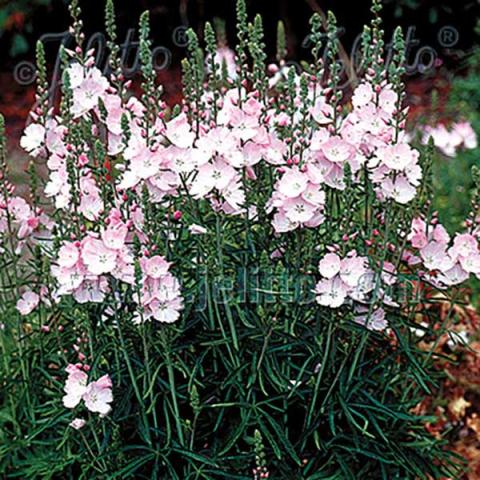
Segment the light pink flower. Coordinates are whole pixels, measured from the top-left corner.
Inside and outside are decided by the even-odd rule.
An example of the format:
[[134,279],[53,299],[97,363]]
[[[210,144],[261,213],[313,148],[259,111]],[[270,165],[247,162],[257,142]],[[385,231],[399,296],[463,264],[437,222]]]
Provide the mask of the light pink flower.
[[79,430],[85,426],[86,422],[87,421],[82,418],[76,418],[70,422],[69,425],[71,427],[75,429],[75,430]]
[[457,234],[454,240],[452,248],[451,247],[450,252],[453,256],[466,257],[479,253],[478,241],[473,235],[465,233],[466,234]]
[[185,114],[183,113],[168,122],[166,125],[165,135],[170,142],[174,145],[180,148],[188,148],[192,146],[195,138],[195,135],[191,129],[191,127]]
[[166,261],[164,257],[158,255],[146,259],[142,259],[143,269],[146,275],[154,279],[158,279],[168,273],[171,264]]
[[106,247],[103,241],[88,236],[83,243],[81,256],[83,261],[90,272],[95,275],[100,275],[112,272],[116,266],[117,253],[116,251]]
[[410,184],[403,176],[399,176],[393,180],[389,178],[382,182],[381,186],[382,192],[387,198],[391,198],[401,204],[405,204],[411,201],[415,197],[416,193],[415,187]]
[[78,64],[69,68],[68,71],[73,92],[73,99],[72,112],[76,118],[83,116],[97,107],[99,103],[99,99],[104,97],[109,86],[108,80],[103,75],[99,69],[95,67],[82,71],[78,68]]
[[106,415],[111,411],[111,407],[110,403],[113,401],[112,386],[111,380],[108,374],[106,374],[96,381],[89,383],[82,397],[88,410],[94,413],[98,413],[102,416]]
[[71,268],[75,266],[78,261],[80,257],[80,253],[79,249],[75,243],[71,242],[70,243],[66,243],[59,249],[57,262],[60,267]]
[[203,165],[199,168],[198,173],[191,187],[190,192],[194,197],[199,198],[204,197],[213,190],[216,189],[220,190],[226,187],[234,178],[236,174],[235,169],[222,160],[217,160],[214,162]]
[[349,288],[339,277],[335,277],[332,279],[326,279],[321,281],[316,285],[315,292],[317,295],[316,300],[320,305],[335,308],[340,307],[346,300]]
[[355,89],[352,98],[352,102],[353,106],[357,108],[362,107],[366,105],[372,101],[374,96],[374,92],[372,87],[369,83],[363,82]]
[[188,228],[191,234],[195,235],[199,235],[207,233],[207,229],[204,227],[196,224],[192,224]]
[[420,255],[423,261],[425,267],[430,270],[435,270],[446,271],[453,267],[455,262],[452,259],[448,254],[446,249],[446,245],[435,241],[431,241],[424,247],[420,251]]
[[302,194],[306,190],[308,183],[308,179],[307,175],[299,171],[298,167],[294,167],[286,171],[278,183],[278,191],[284,195],[289,198],[294,198]]
[[330,161],[336,163],[343,163],[351,158],[354,154],[354,148],[348,143],[344,140],[339,137],[331,137],[327,142],[322,145],[322,150],[326,158]]
[[452,130],[462,138],[464,147],[467,149],[475,149],[478,145],[478,141],[477,136],[475,132],[470,123],[466,121],[455,123]]
[[334,117],[334,110],[332,106],[326,102],[325,96],[319,96],[316,98],[315,105],[311,108],[310,112],[315,121],[322,125],[324,125],[332,122]]
[[408,144],[402,143],[398,143],[400,144],[386,146],[378,150],[377,154],[383,163],[390,169],[398,171],[403,171],[405,168],[418,160],[419,155],[418,151],[414,150]]
[[386,320],[385,311],[381,308],[374,309],[369,316],[369,307],[362,306],[357,308],[357,314],[355,317],[356,322],[363,325],[367,328],[371,330],[378,331],[382,331],[386,329],[388,325]]
[[20,146],[26,151],[33,156],[38,156],[43,150],[45,144],[46,138],[46,130],[44,126],[39,124],[31,123],[33,124],[28,125],[24,131],[24,133],[20,141]]
[[317,207],[309,202],[300,197],[293,199],[287,199],[283,204],[283,208],[285,212],[286,217],[293,223],[305,223],[312,219],[317,211]]
[[107,229],[102,233],[102,238],[104,245],[108,248],[112,250],[118,250],[122,249],[125,245],[126,239],[128,232],[128,228],[123,222],[119,222],[114,225],[109,225]]
[[63,398],[63,403],[66,408],[73,409],[79,404],[87,388],[88,375],[76,365],[70,363],[66,368],[68,375],[64,388],[66,394]]
[[340,257],[336,254],[332,253],[328,253],[319,263],[319,271],[322,276],[328,279],[332,278],[340,272],[341,262]]
[[16,309],[18,310],[21,315],[25,316],[31,313],[38,305],[40,301],[39,295],[32,291],[26,291],[21,297],[18,301],[16,305]]
[[340,271],[340,277],[344,283],[351,287],[355,287],[359,282],[361,278],[366,272],[365,260],[363,257],[359,257],[355,254],[352,256],[344,258],[341,262]]

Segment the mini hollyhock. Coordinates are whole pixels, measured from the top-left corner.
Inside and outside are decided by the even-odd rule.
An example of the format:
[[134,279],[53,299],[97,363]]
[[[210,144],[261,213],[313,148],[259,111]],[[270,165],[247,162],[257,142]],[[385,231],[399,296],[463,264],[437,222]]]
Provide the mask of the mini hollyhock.
[[41,155],[46,141],[46,130],[44,126],[36,123],[33,123],[27,126],[20,141],[20,146],[31,155],[36,157]]
[[427,126],[422,129],[422,143],[427,144],[430,138],[432,138],[434,145],[444,154],[450,157],[454,157],[456,153],[460,148],[471,149],[477,148],[478,144],[477,135],[469,122],[464,121],[454,123],[448,128],[443,124],[439,124],[435,126]]
[[316,300],[321,305],[333,308],[337,308],[343,305],[350,294],[354,293],[355,289],[360,286],[363,277],[370,272],[367,258],[358,256],[355,251],[351,251],[346,257],[342,259],[335,253],[329,253],[324,256],[319,264],[319,271],[323,279],[318,282],[315,289],[317,295]]
[[34,292],[29,290],[23,293],[21,297],[17,302],[16,307],[20,314],[24,316],[28,315],[39,305],[40,301],[40,296]]
[[458,234],[454,237],[452,246],[450,237],[443,226],[438,223],[434,226],[428,225],[422,218],[415,218],[412,223],[412,228],[408,238],[412,247],[414,255],[408,258],[409,265],[416,265],[420,263],[427,271],[427,278],[431,283],[440,288],[453,285],[457,285],[467,280],[472,273],[480,279],[480,247],[478,239],[473,235],[469,233]]
[[68,375],[64,388],[65,395],[63,398],[63,403],[66,408],[73,409],[78,405],[87,389],[88,378],[88,374],[82,370],[80,366],[73,364],[69,364],[65,369]]
[[166,261],[164,257],[156,255],[151,257],[143,257],[140,261],[140,265],[143,273],[142,284],[142,288],[139,301],[143,311],[142,315],[138,314],[134,320],[137,323],[151,319],[166,323],[172,323],[178,320],[180,312],[183,308],[183,300],[181,296],[180,286],[177,280],[169,271],[171,264]]
[[307,166],[304,171],[300,171],[297,166],[287,169],[275,186],[275,190],[268,204],[268,210],[276,210],[273,220],[273,227],[277,233],[283,233],[304,226],[311,227],[315,227],[321,224],[324,220],[323,211],[325,200],[325,195],[321,185],[314,180],[312,180],[316,176],[308,174],[312,171]]
[[357,305],[355,310],[355,314],[354,321],[372,330],[379,331],[383,331],[388,327],[388,323],[386,317],[385,310],[382,308],[373,309],[371,313],[368,307],[361,305]]
[[66,368],[68,375],[64,388],[66,394],[63,398],[63,403],[66,408],[72,409],[76,407],[83,401],[87,409],[93,413],[98,413],[102,416],[107,415],[111,410],[111,402],[113,401],[112,384],[109,374],[105,375],[96,381],[88,382],[88,375],[80,364],[69,364]]
[[73,93],[73,99],[72,112],[75,117],[80,117],[92,110],[98,107],[99,100],[104,97],[110,84],[97,67],[87,68],[75,62],[67,71],[72,89]]
[[76,418],[70,422],[69,425],[71,427],[75,429],[75,430],[79,430],[83,428],[85,426],[86,422],[86,420],[81,418]]
[[108,415],[111,410],[111,402],[113,401],[112,386],[112,382],[108,374],[103,376],[99,379],[88,384],[82,398],[88,410],[94,413],[98,413],[102,416]]
[[[171,438],[174,449],[162,449],[162,470],[190,477],[202,469],[199,452],[216,459],[227,477],[242,474],[230,459],[239,455],[227,426],[202,413],[213,396],[220,415],[239,425],[237,439],[251,437],[252,422],[245,422],[247,403],[234,398],[239,384],[247,398],[263,400],[256,411],[255,454],[263,450],[263,436],[270,446],[254,462],[270,463],[273,476],[294,478],[320,469],[333,476],[351,473],[348,465],[361,465],[361,475],[400,478],[425,466],[425,476],[444,476],[442,452],[410,413],[434,357],[411,347],[409,328],[425,310],[434,317],[434,294],[423,309],[423,292],[458,284],[480,272],[477,211],[468,217],[467,232],[452,237],[433,220],[415,219],[408,235],[408,222],[415,211],[431,219],[428,177],[422,180],[420,154],[409,143],[405,130],[402,37],[397,29],[388,59],[382,60],[379,16],[362,34],[362,73],[350,101],[339,82],[348,74],[337,60],[339,48],[333,16],[312,18],[313,62],[303,71],[287,64],[287,44],[278,36],[277,64],[266,68],[261,19],[248,23],[243,0],[238,4],[240,43],[234,52],[216,47],[214,29],[206,26],[207,55],[203,55],[194,32],[189,30],[181,103],[167,107],[154,69],[146,15],[142,16],[139,46],[140,92],[124,79],[120,46],[116,47],[112,1],[107,3],[109,66],[103,71],[95,66],[95,51],[84,52],[77,2],[72,2],[74,50],[65,51],[60,99],[48,108],[44,62],[39,61],[37,103],[21,144],[29,154],[45,158],[47,182],[32,182],[32,204],[45,204],[55,221],[29,252],[17,246],[30,244],[49,223],[42,210],[7,192],[0,200],[0,250],[8,265],[18,266],[20,289],[31,287],[17,302],[18,311],[27,314],[41,301],[43,310],[25,340],[20,329],[7,327],[26,355],[17,355],[6,377],[19,378],[27,387],[24,404],[34,406],[45,400],[43,375],[22,376],[38,364],[34,358],[58,358],[69,338],[76,337],[74,351],[79,363],[93,358],[92,367],[81,363],[68,365],[63,400],[65,408],[83,408],[101,416],[110,414],[113,402],[111,376],[89,373],[109,364],[115,371],[123,398],[109,428],[91,430],[98,438],[100,461],[87,466],[86,476],[97,468],[114,476],[126,471],[158,471],[157,458],[145,456],[145,465],[133,465],[135,455],[126,455],[116,471],[115,460],[123,444],[151,447]],[[368,408],[387,401],[409,420],[388,431],[388,417],[376,415],[383,440],[336,416],[340,391],[355,388],[359,418],[373,418]],[[309,280],[318,263],[314,303],[284,301],[283,279]],[[326,445],[336,438],[333,425],[342,429],[339,446],[352,457],[342,464],[334,448],[315,450],[317,425],[331,426],[321,431]],[[245,273],[246,298],[217,298],[217,279],[243,283]],[[467,125],[457,125],[445,148],[476,144]],[[400,299],[398,284],[403,274],[413,279],[416,294]],[[291,429],[282,411],[300,411],[305,428]],[[265,289],[250,277],[266,271],[274,284]],[[205,305],[185,305],[180,279],[194,302],[205,297]],[[55,414],[39,435],[54,440]],[[15,382],[7,382],[6,391],[17,405]],[[411,431],[426,448],[411,448]],[[213,454],[206,432],[217,431]],[[70,427],[81,429],[85,420],[76,417]],[[43,349],[28,350],[39,335]],[[364,450],[356,448],[360,433],[366,438]],[[78,472],[77,459],[62,464]],[[405,454],[400,458],[392,446],[401,444]],[[0,147],[0,175],[4,176],[3,151]],[[87,349],[83,343],[83,331],[92,339]],[[346,375],[337,375],[339,365],[347,365]],[[28,422],[17,438],[33,430]],[[269,455],[277,443],[283,455]],[[289,452],[283,452],[287,430]],[[382,332],[370,336],[362,328]],[[197,422],[188,423],[191,409]],[[322,361],[310,361],[319,352]]]
[[20,240],[24,240],[31,237],[34,232],[38,231],[42,227],[46,230],[51,229],[52,225],[51,221],[41,210],[32,208],[24,199],[18,196],[11,196],[5,202],[0,195],[0,233],[6,233],[10,230],[7,221],[9,219],[11,223],[10,227],[15,229],[17,235]]

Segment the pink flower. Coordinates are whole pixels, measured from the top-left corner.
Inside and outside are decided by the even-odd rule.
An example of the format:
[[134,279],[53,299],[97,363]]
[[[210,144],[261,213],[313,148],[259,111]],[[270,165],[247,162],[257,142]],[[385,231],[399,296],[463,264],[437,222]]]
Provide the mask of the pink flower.
[[331,279],[340,272],[341,263],[341,259],[338,255],[333,253],[329,253],[320,261],[319,266],[319,271],[321,275],[327,279]]
[[450,252],[453,256],[466,257],[477,254],[479,252],[478,243],[477,239],[473,235],[469,234],[457,234],[454,240],[452,248],[451,247]]
[[312,107],[310,112],[315,121],[322,125],[330,123],[333,121],[334,114],[334,110],[332,106],[327,103],[324,96],[318,96],[313,107]]
[[388,324],[385,317],[385,311],[381,308],[375,309],[369,316],[369,307],[363,306],[357,308],[358,313],[355,317],[356,322],[363,325],[370,330],[379,331],[385,330],[387,328]]
[[[214,57],[214,61],[217,66],[221,69],[225,66],[228,77],[234,81],[237,77],[235,55],[234,51],[229,48],[225,46],[221,46],[216,50]],[[210,72],[210,63],[211,61],[210,56],[207,56],[205,64]]]
[[419,155],[418,151],[414,150],[408,144],[402,143],[398,143],[400,144],[386,146],[378,150],[377,155],[388,168],[398,171],[403,171],[405,168],[418,160]]
[[26,291],[18,301],[16,307],[21,315],[25,316],[31,313],[38,305],[40,301],[39,295],[34,292],[30,291]]
[[100,215],[104,210],[104,206],[103,201],[100,195],[100,191],[92,177],[88,176],[84,176],[80,181],[80,200],[79,211],[89,220],[93,221],[97,220]]
[[78,261],[80,257],[80,252],[78,248],[75,243],[66,243],[59,249],[57,262],[60,267],[71,268],[75,266]]
[[334,308],[340,307],[346,300],[348,292],[348,286],[338,277],[334,277],[336,278],[323,280],[318,283],[315,289],[317,303],[323,306]]
[[[465,271],[460,264],[456,263],[452,268],[440,273],[435,279],[431,278],[432,283],[437,284],[441,284],[449,286],[453,285],[457,285],[462,283],[466,281],[469,277],[469,272]],[[440,287],[443,285],[437,285]]]
[[104,97],[109,86],[107,79],[103,76],[100,70],[95,67],[82,71],[84,67],[80,67],[76,64],[68,69],[68,73],[73,91],[73,101],[72,112],[76,118],[81,117],[98,106],[99,99]]
[[286,172],[278,183],[278,191],[284,195],[289,198],[294,198],[298,196],[303,193],[306,189],[308,184],[308,179],[307,175],[299,171],[298,167],[294,167],[286,171]]
[[194,197],[199,198],[204,197],[214,189],[220,190],[226,188],[229,183],[234,179],[236,172],[233,167],[232,167],[222,160],[217,160],[213,163],[208,163],[200,167],[197,175],[191,187],[190,192]]
[[276,213],[273,218],[272,225],[276,233],[284,233],[296,229],[298,226],[298,224],[293,222],[288,219],[284,211],[283,210]]
[[312,219],[317,211],[317,207],[308,202],[301,197],[299,198],[291,199],[287,199],[283,204],[283,208],[285,212],[287,218],[293,223],[305,223]]
[[352,257],[347,257],[341,261],[340,273],[340,277],[344,283],[350,287],[355,287],[359,282],[362,276],[366,273],[365,260],[363,257],[358,257],[355,253]]
[[173,323],[178,320],[182,306],[182,301],[175,291],[173,291],[167,288],[161,288],[158,293],[155,299],[151,302],[149,306],[151,310],[153,318],[158,321],[165,323]]
[[112,272],[116,266],[117,253],[116,251],[106,247],[103,241],[91,237],[87,237],[83,244],[81,256],[83,261],[90,272],[95,275],[100,275]]
[[25,130],[20,142],[21,147],[33,156],[38,156],[43,150],[45,144],[46,138],[46,130],[44,126],[39,124],[31,123],[33,124],[28,125]]
[[147,259],[143,259],[142,261],[145,274],[154,279],[158,279],[168,273],[171,264],[165,260],[165,258],[157,255]]
[[401,204],[405,204],[411,201],[415,197],[416,193],[415,187],[410,184],[403,176],[399,176],[393,180],[389,178],[384,181],[381,185],[382,191],[386,196],[387,198],[391,198]]
[[466,272],[475,274],[478,278],[480,275],[480,252],[476,252],[466,256],[462,256],[458,259],[461,266]]
[[99,278],[94,280],[84,280],[73,292],[73,296],[76,301],[81,304],[93,302],[94,303],[101,303],[105,298],[105,294],[109,291],[108,282],[103,276]]
[[73,409],[79,404],[86,391],[87,387],[88,375],[76,365],[70,363],[66,368],[68,375],[64,388],[66,394],[63,398],[63,403],[66,408]]
[[430,270],[439,270],[444,272],[448,270],[453,267],[455,262],[452,259],[447,253],[445,244],[434,241],[431,241],[424,247],[420,251],[420,255],[423,261],[425,267]]
[[188,228],[191,234],[195,235],[199,235],[207,233],[207,229],[206,228],[196,224],[193,224],[188,227]]
[[471,124],[466,121],[456,123],[453,127],[453,131],[461,137],[464,145],[466,149],[475,149],[478,145],[478,141],[477,136]]
[[79,430],[85,426],[86,422],[84,419],[80,418],[76,418],[69,423],[69,426],[75,429],[75,430]]
[[193,132],[185,114],[183,113],[168,122],[166,126],[165,135],[170,142],[174,145],[180,148],[188,148],[192,146],[195,139],[195,135]]
[[426,223],[420,218],[415,218],[412,222],[412,228],[411,232],[407,238],[411,243],[413,247],[418,249],[422,248],[427,245],[428,239],[426,233]]
[[344,140],[339,137],[331,137],[327,142],[323,144],[322,149],[325,156],[329,161],[336,163],[343,163],[348,160],[353,156],[354,152],[354,148],[348,143]]
[[112,250],[118,250],[122,249],[125,245],[126,239],[128,232],[127,226],[124,223],[120,222],[114,225],[110,225],[102,234],[102,238],[104,245],[108,248]]
[[379,105],[381,109],[390,114],[394,112],[397,107],[398,97],[397,93],[389,86],[381,90],[379,97]]
[[372,87],[369,83],[363,82],[355,89],[353,94],[352,101],[353,106],[357,108],[362,107],[366,105],[372,101],[374,96],[374,92]]
[[109,374],[102,376],[99,380],[89,383],[82,397],[88,410],[94,413],[98,413],[102,416],[107,415],[111,410],[110,404],[113,400],[112,387],[112,383]]

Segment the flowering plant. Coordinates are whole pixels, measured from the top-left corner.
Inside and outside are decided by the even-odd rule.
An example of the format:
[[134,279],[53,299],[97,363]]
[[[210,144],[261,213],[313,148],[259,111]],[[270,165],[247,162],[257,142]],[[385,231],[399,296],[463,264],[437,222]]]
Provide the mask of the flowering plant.
[[[7,420],[6,438],[20,438],[29,453],[42,459],[27,465],[15,441],[2,448],[5,468],[28,478],[65,477],[203,479],[232,478],[438,478],[455,475],[460,464],[423,426],[428,419],[411,410],[436,383],[431,366],[435,353],[418,348],[412,332],[428,301],[454,296],[461,281],[480,275],[478,192],[464,232],[451,239],[431,209],[430,151],[411,148],[405,133],[402,31],[396,30],[392,58],[385,64],[379,2],[373,2],[374,20],[363,32],[363,76],[349,103],[343,100],[335,16],[311,18],[312,61],[301,73],[285,65],[285,40],[279,27],[277,63],[267,66],[261,18],[249,23],[244,1],[238,1],[238,39],[234,69],[218,56],[214,29],[206,24],[204,53],[194,32],[189,30],[189,57],[183,61],[183,103],[169,110],[156,83],[150,50],[148,13],[139,20],[143,95],[134,97],[122,75],[111,0],[107,2],[106,17],[110,52],[107,75],[96,66],[94,51],[85,51],[79,5],[71,2],[76,50],[63,50],[62,99],[58,109],[49,109],[43,45],[38,44],[38,100],[21,143],[32,157],[30,204],[16,195],[8,180],[4,146],[1,168],[2,307],[9,319],[1,335],[5,378],[3,402]],[[53,452],[41,449],[45,442],[55,446],[56,465],[44,468]],[[35,170],[41,162],[46,168],[46,180]]]

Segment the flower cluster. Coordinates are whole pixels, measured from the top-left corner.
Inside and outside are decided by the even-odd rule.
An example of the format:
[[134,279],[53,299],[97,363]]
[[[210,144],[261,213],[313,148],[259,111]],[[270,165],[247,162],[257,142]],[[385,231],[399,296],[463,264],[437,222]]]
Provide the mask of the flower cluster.
[[422,175],[421,169],[418,163],[419,153],[407,143],[407,138],[404,134],[404,125],[399,125],[397,121],[399,113],[398,95],[388,83],[374,88],[369,82],[364,82],[357,87],[352,99],[353,111],[347,115],[342,130],[342,136],[350,141],[355,147],[355,162],[352,166],[353,171],[364,165],[367,169],[380,198],[392,199],[401,204],[406,204],[414,198]]
[[427,126],[422,129],[422,143],[428,144],[430,138],[432,138],[434,145],[444,154],[450,157],[454,157],[457,151],[462,148],[469,150],[477,148],[478,144],[477,136],[469,121],[462,121],[460,122],[455,122],[447,128],[446,124],[441,123],[435,126]]
[[480,279],[480,247],[478,238],[470,233],[456,233],[452,243],[449,235],[443,226],[439,224],[429,225],[421,218],[415,218],[412,223],[412,229],[408,237],[412,248],[417,255],[404,254],[406,259],[411,266],[421,264],[426,270],[425,278],[437,287],[442,288],[463,283],[473,274]]
[[73,295],[78,303],[93,302],[101,302],[109,290],[107,274],[121,281],[132,284],[134,280],[134,273],[133,258],[126,242],[128,227],[121,220],[117,223],[111,222],[99,237],[92,233],[88,234],[80,241],[64,242],[58,253],[57,264],[52,267],[52,272],[59,285],[57,295]]
[[360,291],[365,292],[365,288],[360,287],[366,284],[366,278],[370,279],[372,271],[368,267],[368,260],[366,257],[358,256],[355,251],[352,251],[343,259],[335,253],[329,253],[324,256],[319,264],[319,272],[322,278],[317,284],[315,289],[317,302],[321,305],[333,308],[337,308],[343,305],[349,296],[352,299],[357,299]]
[[379,274],[369,264],[369,257],[359,256],[355,250],[348,252],[343,258],[336,253],[338,249],[334,247],[329,247],[330,252],[325,255],[319,263],[319,272],[322,278],[317,284],[315,290],[317,304],[335,309],[347,303],[353,303],[356,322],[374,330],[384,330],[388,325],[385,311],[380,304],[392,307],[398,307],[397,303],[391,297],[391,287],[397,283],[397,271],[393,264],[384,260],[378,266]]
[[63,403],[66,408],[72,409],[79,405],[82,400],[89,411],[93,413],[98,413],[102,416],[107,415],[112,409],[110,404],[113,400],[112,387],[112,383],[108,374],[103,376],[96,381],[88,382],[88,375],[82,368],[82,364],[69,364],[65,369],[68,374],[64,388],[65,395],[63,398]]
[[41,228],[46,229],[51,229],[52,223],[46,214],[39,208],[35,208],[29,205],[26,200],[18,196],[10,195],[4,198],[0,194],[0,235],[10,234],[14,234],[18,241],[16,250],[16,254],[20,254],[25,243],[26,239],[30,238],[34,232],[38,232]]
[[140,262],[142,273],[142,287],[140,297],[140,303],[142,310],[133,321],[139,323],[152,318],[161,322],[172,323],[178,320],[183,304],[180,288],[178,281],[169,271],[170,263],[166,261],[164,257],[156,255],[149,257],[143,257]]
[[[444,288],[480,274],[479,197],[473,198],[467,232],[451,237],[432,218],[429,157],[412,147],[405,132],[403,36],[396,30],[387,69],[378,13],[381,0],[374,1],[375,20],[362,34],[362,72],[350,102],[341,87],[342,75],[336,24],[332,14],[312,18],[312,63],[302,71],[289,66],[279,24],[277,64],[267,66],[260,16],[249,24],[244,1],[238,4],[239,43],[234,51],[216,46],[213,26],[205,25],[206,56],[194,31],[187,32],[189,57],[183,62],[183,99],[177,106],[166,105],[153,65],[147,13],[142,16],[139,42],[140,94],[124,79],[114,23],[112,0],[107,3],[108,67],[97,65],[95,51],[85,51],[77,0],[72,0],[74,50],[62,50],[61,101],[49,108],[46,62],[39,43],[37,103],[20,144],[33,157],[42,157],[48,170],[46,182],[37,182],[32,161],[31,206],[7,185],[0,199],[0,248],[5,269],[0,269],[0,286],[6,285],[7,309],[27,316],[43,303],[34,316],[4,330],[15,339],[0,344],[10,354],[18,343],[15,362],[0,367],[7,378],[23,379],[27,406],[54,396],[47,374],[60,368],[53,359],[68,353],[65,343],[76,337],[74,363],[68,365],[62,404],[71,410],[81,405],[103,417],[111,411],[113,378],[124,398],[115,406],[116,418],[82,435],[88,448],[91,434],[98,438],[91,462],[82,462],[83,474],[143,476],[160,469],[168,476],[188,479],[203,469],[205,459],[214,458],[226,476],[252,475],[251,465],[238,465],[238,439],[250,438],[256,423],[254,477],[303,478],[320,469],[333,477],[354,476],[349,466],[361,465],[360,477],[402,478],[427,466],[441,453],[408,411],[421,385],[428,385],[429,358],[411,347],[410,336],[422,298],[400,297],[403,274],[424,294],[426,284]],[[410,421],[392,424],[390,416],[375,415],[374,429],[343,421],[340,443],[335,444],[339,408],[337,390],[353,386],[359,393],[358,418],[370,418],[389,394],[396,418]],[[44,227],[49,236],[28,251],[20,245]],[[16,382],[6,382],[9,411],[18,404]],[[284,412],[301,412],[303,428],[292,429]],[[335,448],[316,450],[318,425],[326,425],[324,441]],[[87,356],[95,367],[109,365],[109,374],[93,380]],[[475,144],[466,125],[455,127],[465,146]],[[7,170],[4,145],[0,143],[0,181]],[[211,416],[212,397],[221,418],[232,418],[226,425]],[[164,445],[160,464],[150,453],[159,442]],[[67,469],[77,471],[77,454],[63,462]],[[425,475],[439,477],[441,459]],[[86,421],[77,417],[69,425],[80,430]],[[238,400],[259,398],[262,408]],[[421,451],[408,441],[415,430]],[[399,441],[406,452],[395,465]],[[348,365],[347,377],[338,374],[338,365]],[[24,428],[12,429],[16,439],[23,436]],[[234,440],[228,426],[239,425]],[[56,435],[44,427],[50,442]],[[9,278],[11,264],[18,278]],[[37,368],[45,358],[50,366]]]
[[296,166],[286,169],[280,180],[276,183],[276,189],[270,201],[270,205],[276,209],[276,212],[273,219],[273,225],[276,232],[281,233],[293,230],[300,226],[311,227],[315,227],[322,223],[324,219],[322,211],[325,203],[325,194],[321,186],[321,178],[315,166],[306,165],[304,168],[300,169]]

